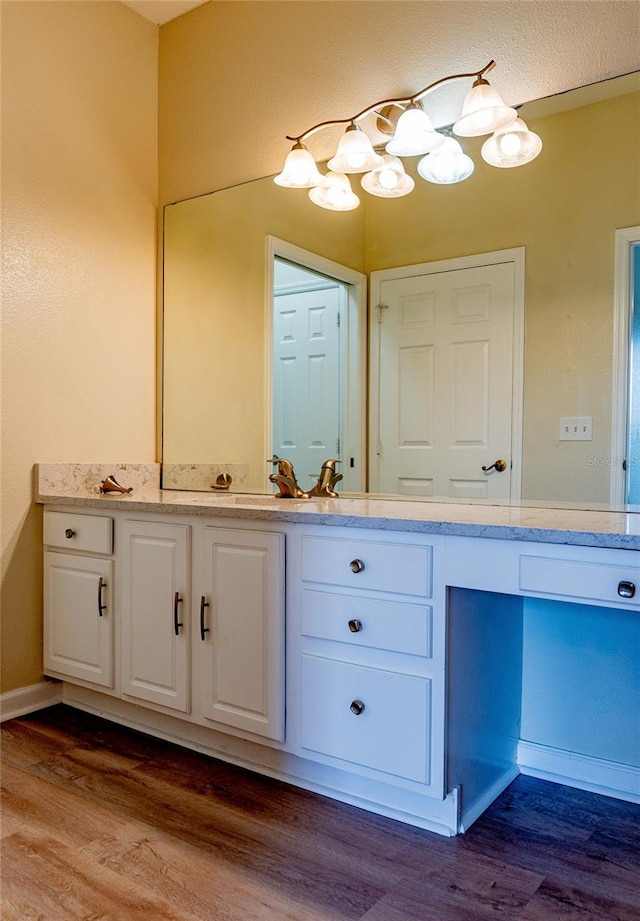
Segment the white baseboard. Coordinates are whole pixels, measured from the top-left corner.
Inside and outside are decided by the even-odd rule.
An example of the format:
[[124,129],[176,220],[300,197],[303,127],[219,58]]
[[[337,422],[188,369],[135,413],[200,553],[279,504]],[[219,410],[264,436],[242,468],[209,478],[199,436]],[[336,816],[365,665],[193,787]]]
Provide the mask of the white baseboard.
[[640,768],[577,753],[556,749],[536,743],[520,741],[517,750],[517,760],[521,773],[627,801],[640,803]]
[[471,826],[493,802],[516,778],[520,772],[519,767],[515,766],[508,770],[477,800],[467,809],[463,809],[459,824],[459,830],[463,833],[469,830]]
[[42,681],[37,684],[9,691],[0,695],[0,723],[62,702],[63,690],[62,683],[54,681]]

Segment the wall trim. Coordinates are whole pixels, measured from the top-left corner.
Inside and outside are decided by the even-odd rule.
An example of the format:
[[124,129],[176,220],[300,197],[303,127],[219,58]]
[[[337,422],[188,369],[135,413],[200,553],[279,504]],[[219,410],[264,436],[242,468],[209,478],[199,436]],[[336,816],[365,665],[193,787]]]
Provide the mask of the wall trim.
[[0,723],[62,702],[63,696],[63,686],[61,682],[55,681],[42,681],[33,685],[9,691],[0,695]]
[[539,778],[623,800],[640,804],[640,768],[573,752],[553,748],[537,743],[520,741],[517,750],[517,760],[521,773]]

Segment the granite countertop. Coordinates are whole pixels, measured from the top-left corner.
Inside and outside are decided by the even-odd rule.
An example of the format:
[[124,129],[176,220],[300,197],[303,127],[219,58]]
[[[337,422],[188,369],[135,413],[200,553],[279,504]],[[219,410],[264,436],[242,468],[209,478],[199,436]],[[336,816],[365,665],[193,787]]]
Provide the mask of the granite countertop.
[[[640,550],[640,513],[576,508],[556,508],[527,505],[474,504],[372,497],[297,500],[275,498],[271,496],[165,490],[159,488],[159,465],[121,465],[41,464],[36,466],[35,501],[42,504],[91,509],[125,509],[138,513],[185,514],[241,520],[262,520],[500,539],[541,541],[552,543]],[[99,494],[99,482],[111,473],[125,486],[133,486],[133,493],[127,494]]]

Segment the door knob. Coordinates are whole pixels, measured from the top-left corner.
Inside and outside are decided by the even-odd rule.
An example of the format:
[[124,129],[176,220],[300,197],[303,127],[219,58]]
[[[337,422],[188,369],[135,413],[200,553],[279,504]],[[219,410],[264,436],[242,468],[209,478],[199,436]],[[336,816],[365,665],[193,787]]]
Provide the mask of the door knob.
[[348,627],[351,633],[356,633],[362,631],[362,624],[360,620],[356,618],[348,620]]
[[350,703],[350,709],[353,714],[357,716],[361,715],[365,709],[365,704],[361,700],[355,699]]
[[492,465],[486,466],[483,465],[481,469],[485,472],[487,472],[495,468],[496,472],[503,472],[507,469],[507,464],[505,460],[501,459],[497,459]]
[[365,565],[363,561],[359,559],[355,559],[350,562],[350,568],[352,572],[357,574],[361,572],[365,569]]

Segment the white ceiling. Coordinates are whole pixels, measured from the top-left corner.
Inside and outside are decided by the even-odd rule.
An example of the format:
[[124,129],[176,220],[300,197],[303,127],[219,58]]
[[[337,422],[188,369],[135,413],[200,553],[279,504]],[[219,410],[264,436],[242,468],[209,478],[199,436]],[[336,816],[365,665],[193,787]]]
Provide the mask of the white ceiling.
[[150,21],[160,25],[178,17],[207,1],[205,0],[122,0],[126,5]]

